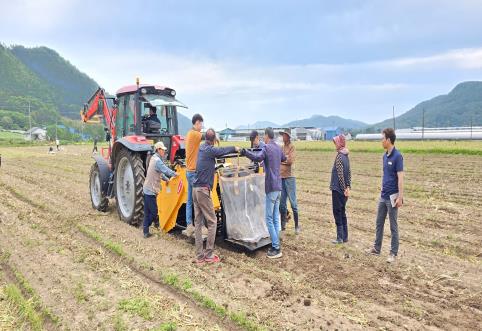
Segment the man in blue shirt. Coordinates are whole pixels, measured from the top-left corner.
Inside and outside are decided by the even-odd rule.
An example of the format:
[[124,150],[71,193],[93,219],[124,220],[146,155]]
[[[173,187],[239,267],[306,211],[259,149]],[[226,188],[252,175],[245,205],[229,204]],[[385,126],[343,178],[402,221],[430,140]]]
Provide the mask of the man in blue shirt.
[[281,228],[279,216],[279,210],[282,186],[280,171],[281,163],[287,160],[280,146],[278,146],[274,140],[274,132],[271,127],[266,128],[264,137],[265,145],[259,152],[253,152],[243,149],[241,154],[256,162],[264,161],[265,179],[266,205],[265,210],[265,219],[271,239],[272,245],[267,254],[268,258],[279,258],[282,256],[280,244],[279,235]]
[[164,163],[162,159],[167,149],[162,142],[157,142],[154,147],[156,152],[150,159],[143,187],[144,199],[144,217],[143,228],[144,238],[150,237],[149,228],[158,215],[158,210],[156,198],[157,195],[160,191],[160,186],[161,180],[168,181],[172,178],[177,176],[176,172],[167,167]]
[[391,128],[387,128],[382,131],[382,144],[386,152],[383,156],[383,175],[381,195],[378,205],[378,211],[376,221],[376,237],[373,248],[369,249],[368,253],[376,255],[380,254],[382,244],[384,227],[385,220],[388,212],[390,222],[391,238],[391,248],[387,263],[394,263],[398,252],[399,244],[398,221],[397,223],[398,210],[403,204],[403,178],[404,180],[403,158],[402,154],[396,149],[394,145],[396,139],[395,130]]

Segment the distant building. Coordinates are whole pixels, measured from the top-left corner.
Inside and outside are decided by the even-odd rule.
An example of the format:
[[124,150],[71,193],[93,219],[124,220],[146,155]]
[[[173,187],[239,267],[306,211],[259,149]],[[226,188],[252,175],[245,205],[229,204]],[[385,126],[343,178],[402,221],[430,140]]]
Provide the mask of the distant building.
[[[307,141],[316,140],[321,140],[323,137],[323,130],[313,127],[299,127],[285,128],[282,127],[278,128],[273,128],[275,135],[275,140],[281,141],[280,133],[286,130],[290,131],[292,140],[309,140]],[[220,131],[219,134],[221,140],[226,141],[249,141],[250,134],[254,130],[258,131],[259,136],[262,138],[264,137],[264,129],[233,129],[227,128]]]
[[47,130],[42,128],[36,127],[34,127],[29,130],[27,130],[24,134],[24,138],[25,140],[40,141],[46,140],[47,136]]
[[324,129],[324,140],[331,140],[336,136],[342,133],[342,132],[341,128],[337,127],[329,127]]
[[[432,128],[427,128],[415,127],[410,129],[397,129],[396,132],[397,140],[482,140],[482,127],[454,127]],[[376,133],[374,134],[357,134],[355,140],[379,140],[383,137],[381,133]]]

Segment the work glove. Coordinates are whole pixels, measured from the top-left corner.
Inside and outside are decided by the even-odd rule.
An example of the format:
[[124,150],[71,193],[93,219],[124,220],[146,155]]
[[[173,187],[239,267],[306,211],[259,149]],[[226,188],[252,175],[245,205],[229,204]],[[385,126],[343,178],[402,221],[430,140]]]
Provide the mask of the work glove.
[[240,151],[240,155],[242,156],[246,156],[246,149],[244,148],[243,147]]

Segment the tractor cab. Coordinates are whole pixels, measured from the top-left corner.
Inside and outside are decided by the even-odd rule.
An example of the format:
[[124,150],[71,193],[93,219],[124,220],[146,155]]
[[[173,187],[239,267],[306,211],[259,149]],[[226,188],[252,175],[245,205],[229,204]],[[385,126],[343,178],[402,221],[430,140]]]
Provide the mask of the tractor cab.
[[116,139],[128,136],[143,136],[148,140],[155,142],[162,141],[168,149],[168,159],[173,163],[176,158],[183,158],[182,152],[183,138],[179,136],[177,112],[177,107],[188,108],[182,103],[175,98],[177,92],[171,88],[148,84],[127,86],[117,91],[117,105],[118,109],[116,119]]

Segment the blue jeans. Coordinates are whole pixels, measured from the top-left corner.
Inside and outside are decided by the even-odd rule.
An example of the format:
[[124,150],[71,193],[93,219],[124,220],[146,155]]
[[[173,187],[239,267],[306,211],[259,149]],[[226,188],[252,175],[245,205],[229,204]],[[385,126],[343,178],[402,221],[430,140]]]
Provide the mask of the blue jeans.
[[267,227],[270,234],[271,239],[272,243],[272,247],[275,249],[280,249],[279,232],[280,234],[281,228],[279,214],[279,209],[281,192],[279,191],[272,192],[266,193],[266,203],[265,218]]
[[376,237],[374,247],[377,252],[380,252],[382,245],[384,226],[387,214],[388,214],[390,223],[391,237],[391,254],[396,255],[398,254],[399,244],[399,237],[397,217],[398,217],[398,208],[392,207],[390,199],[386,199],[380,198],[378,205],[378,209],[376,221]]
[[193,183],[195,176],[195,172],[193,171],[187,171],[186,174],[187,179],[188,183],[188,194],[186,206],[186,227],[190,224],[192,224],[193,216],[193,198],[192,193]]
[[144,234],[150,233],[149,232],[149,228],[154,220],[155,220],[158,214],[158,211],[156,197],[155,195],[150,195],[144,194],[144,211],[143,230]]
[[287,213],[287,199],[289,199],[292,210],[294,214],[298,212],[297,204],[296,191],[296,178],[294,177],[282,178],[282,187],[280,203],[280,211],[283,215]]

